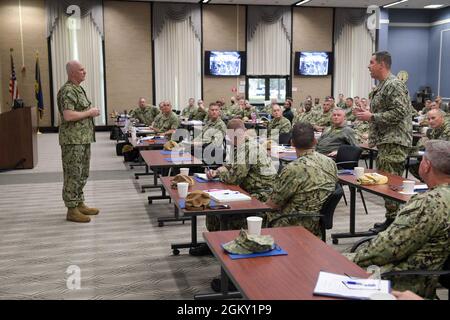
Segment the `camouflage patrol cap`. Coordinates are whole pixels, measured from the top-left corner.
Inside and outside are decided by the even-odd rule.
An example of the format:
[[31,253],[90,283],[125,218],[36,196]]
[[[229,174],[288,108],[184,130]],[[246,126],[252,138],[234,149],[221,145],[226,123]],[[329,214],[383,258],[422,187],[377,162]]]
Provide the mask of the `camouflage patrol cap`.
[[223,245],[223,248],[228,252],[232,254],[246,254],[266,252],[271,250],[275,248],[274,238],[270,235],[251,235],[247,233],[244,229],[241,229],[239,236],[235,239]]
[[171,182],[172,184],[172,188],[176,188],[177,187],[177,183],[184,182],[188,183],[190,185],[188,186],[193,186],[195,184],[194,180],[190,177],[185,175],[179,174],[173,178]]
[[170,151],[178,146],[178,145],[175,141],[171,140],[167,142],[166,142],[163,147],[165,151],[166,150]]
[[192,210],[196,211],[199,210],[203,210],[210,205],[210,195],[200,190],[196,190],[190,193],[189,193],[185,200],[185,206],[186,210]]

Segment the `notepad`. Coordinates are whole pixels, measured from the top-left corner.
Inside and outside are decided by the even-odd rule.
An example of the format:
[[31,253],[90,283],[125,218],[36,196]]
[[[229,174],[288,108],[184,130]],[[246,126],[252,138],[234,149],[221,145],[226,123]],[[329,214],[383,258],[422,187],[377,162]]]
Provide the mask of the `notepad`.
[[238,191],[228,190],[218,190],[216,191],[211,191],[205,192],[210,195],[210,197],[218,202],[225,202],[242,201],[246,201],[251,200],[251,197]]
[[389,280],[363,279],[355,278],[344,275],[335,274],[321,271],[319,274],[317,282],[313,292],[316,295],[353,299],[362,299],[364,300],[369,299],[372,294],[377,293],[390,293],[391,289],[390,282]]

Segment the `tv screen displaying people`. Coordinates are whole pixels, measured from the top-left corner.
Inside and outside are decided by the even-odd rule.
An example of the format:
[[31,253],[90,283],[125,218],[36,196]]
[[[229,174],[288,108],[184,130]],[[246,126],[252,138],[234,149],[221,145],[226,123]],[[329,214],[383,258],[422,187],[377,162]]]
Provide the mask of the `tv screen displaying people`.
[[300,52],[299,55],[298,74],[308,76],[324,76],[329,74],[330,56],[328,52]]
[[209,54],[209,74],[219,76],[237,76],[241,75],[242,63],[242,56],[240,52],[236,51],[211,51]]

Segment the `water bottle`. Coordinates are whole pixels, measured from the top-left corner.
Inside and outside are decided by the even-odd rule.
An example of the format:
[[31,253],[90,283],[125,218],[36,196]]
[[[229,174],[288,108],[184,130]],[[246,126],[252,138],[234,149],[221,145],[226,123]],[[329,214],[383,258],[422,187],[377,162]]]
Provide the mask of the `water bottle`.
[[256,123],[256,114],[257,113],[253,112],[251,114],[252,123]]

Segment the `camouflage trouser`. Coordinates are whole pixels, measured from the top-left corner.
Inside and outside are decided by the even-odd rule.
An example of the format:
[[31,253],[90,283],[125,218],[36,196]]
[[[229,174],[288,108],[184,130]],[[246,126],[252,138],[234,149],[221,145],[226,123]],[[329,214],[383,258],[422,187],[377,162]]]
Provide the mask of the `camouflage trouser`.
[[62,195],[66,208],[71,208],[76,207],[80,202],[84,202],[84,198],[83,189],[87,181],[89,175],[90,157],[90,144],[83,144],[79,145],[65,145],[61,146],[62,152],[62,158],[64,181]]
[[[321,239],[322,236],[319,219],[320,218],[310,217],[301,218],[297,216],[298,217],[287,217],[281,218],[277,220],[273,223],[272,227],[277,227],[298,226],[302,226],[309,231]],[[284,213],[275,212],[277,213],[271,212],[273,213],[269,213],[267,218],[269,222],[281,215],[284,215]]]
[[[377,169],[393,174],[397,175],[402,176],[405,168],[405,162],[410,148],[403,146],[395,144],[382,144],[377,146],[378,149],[378,153],[376,161]],[[395,219],[399,206],[398,202],[386,199],[385,201],[386,215],[386,219]]]
[[[223,230],[234,230],[247,229],[246,217],[239,215],[222,215],[222,218],[225,218],[225,225],[223,226]],[[213,231],[217,231],[221,230],[220,221],[220,216],[212,215],[206,215],[206,224],[207,230],[211,232]],[[268,193],[254,193],[250,196],[254,197],[260,201],[264,202],[268,200]],[[251,216],[259,216],[263,218],[262,227],[266,227],[267,223],[266,222],[266,213],[256,213]]]

